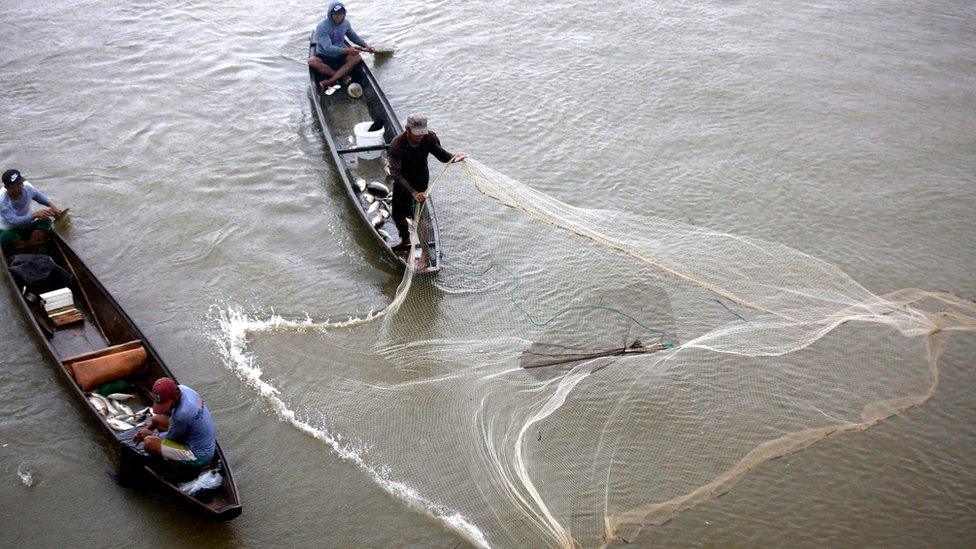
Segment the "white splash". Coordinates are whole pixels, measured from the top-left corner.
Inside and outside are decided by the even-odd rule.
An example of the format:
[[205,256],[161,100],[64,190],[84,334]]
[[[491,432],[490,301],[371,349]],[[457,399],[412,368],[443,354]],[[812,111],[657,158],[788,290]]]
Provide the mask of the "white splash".
[[255,390],[274,411],[279,419],[331,448],[339,457],[353,463],[369,475],[382,488],[411,507],[438,520],[474,545],[481,547],[489,547],[487,539],[480,529],[459,513],[426,498],[414,488],[391,479],[385,471],[367,463],[363,456],[364,448],[342,443],[339,437],[300,418],[279,397],[280,391],[262,378],[262,370],[247,351],[247,335],[251,333],[279,331],[294,331],[323,332],[327,330],[354,326],[374,320],[386,310],[360,318],[351,318],[344,322],[316,322],[308,317],[302,321],[289,320],[273,314],[265,320],[251,319],[236,307],[218,311],[215,316],[220,329],[214,338],[225,365],[250,387]]

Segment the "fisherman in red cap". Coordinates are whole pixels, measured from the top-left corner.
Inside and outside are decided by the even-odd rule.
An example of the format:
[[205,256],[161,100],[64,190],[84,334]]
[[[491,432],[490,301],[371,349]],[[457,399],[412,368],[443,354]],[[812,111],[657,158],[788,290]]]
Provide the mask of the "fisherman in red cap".
[[184,385],[177,385],[175,381],[167,376],[156,380],[153,386],[151,395],[154,401],[153,417],[147,427],[139,431],[132,439],[134,444],[144,443],[144,449],[150,455],[183,464],[200,467],[207,465],[212,461],[216,446],[215,428],[209,411],[197,392]]

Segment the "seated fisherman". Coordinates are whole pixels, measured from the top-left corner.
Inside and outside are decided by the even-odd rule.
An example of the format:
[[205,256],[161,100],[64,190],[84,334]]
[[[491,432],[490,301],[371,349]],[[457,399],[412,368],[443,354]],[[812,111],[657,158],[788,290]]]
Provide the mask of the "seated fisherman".
[[[11,169],[3,173],[2,178],[4,189],[0,193],[0,247],[7,253],[21,251],[42,244],[53,231],[53,220],[62,213],[48,198],[23,178],[19,171]],[[35,211],[30,211],[34,201],[48,207]]]
[[[131,439],[135,445],[144,442],[144,450],[151,455],[166,460],[197,467],[205,466],[211,462],[216,448],[215,426],[209,411],[197,392],[184,385],[177,385],[173,379],[166,377],[156,379],[152,389],[153,407],[154,416],[146,428],[142,429]],[[159,431],[157,435],[152,434],[153,430]]]
[[[334,1],[329,4],[327,17],[316,27],[314,38],[316,45],[314,55],[308,59],[309,66],[324,78],[319,82],[322,89],[328,88],[348,75],[363,60],[358,52],[363,51],[371,53],[375,52],[374,48],[368,45],[358,34],[354,32],[350,24],[346,19],[346,8],[342,2]],[[346,37],[358,47],[346,47]]]

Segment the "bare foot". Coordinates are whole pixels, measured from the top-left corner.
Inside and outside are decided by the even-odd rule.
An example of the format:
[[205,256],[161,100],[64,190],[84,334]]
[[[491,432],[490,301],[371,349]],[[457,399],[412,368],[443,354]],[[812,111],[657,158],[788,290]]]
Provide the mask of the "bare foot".
[[418,271],[423,271],[429,268],[429,260],[427,254],[422,254],[421,256],[416,258],[414,264],[414,269]]

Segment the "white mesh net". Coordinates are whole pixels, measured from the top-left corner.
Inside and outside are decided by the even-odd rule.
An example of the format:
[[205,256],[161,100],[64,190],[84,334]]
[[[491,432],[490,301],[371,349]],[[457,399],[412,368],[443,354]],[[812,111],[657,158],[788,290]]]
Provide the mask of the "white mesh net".
[[[439,519],[475,544],[501,546],[599,546],[615,539],[632,539],[645,525],[665,522],[677,513],[725,492],[758,464],[838,434],[864,429],[926,400],[936,388],[938,355],[952,331],[976,331],[976,304],[949,294],[910,289],[877,297],[831,265],[784,246],[647,216],[574,208],[527,187],[471,159],[435,188],[445,253],[443,270],[436,276],[406,274],[391,306],[374,316],[337,323],[249,317],[235,310],[222,313],[220,343],[227,365],[261,393],[280,417],[359,465],[392,494]],[[287,402],[261,377],[260,358],[247,349],[248,335],[257,332],[336,332],[372,330],[376,346],[360,349],[338,344],[328,351],[329,375],[299,402]],[[315,421],[296,417],[295,408],[314,410]],[[535,259],[556,258],[550,265]]]

